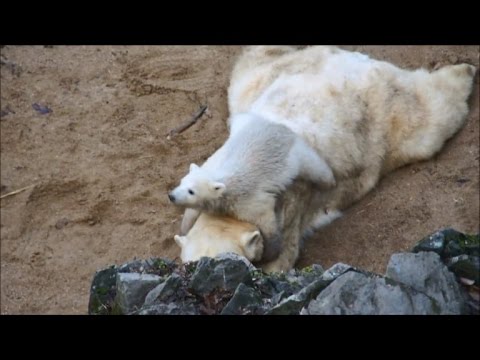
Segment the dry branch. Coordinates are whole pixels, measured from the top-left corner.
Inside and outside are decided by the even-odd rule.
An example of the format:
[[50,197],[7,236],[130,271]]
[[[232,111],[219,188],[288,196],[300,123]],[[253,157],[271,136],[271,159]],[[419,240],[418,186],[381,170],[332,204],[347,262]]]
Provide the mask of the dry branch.
[[186,130],[190,127],[195,124],[204,113],[206,111],[207,107],[205,104],[204,106],[202,106],[198,112],[193,115],[193,116],[189,121],[182,125],[170,131],[167,135],[167,139],[169,139],[174,136],[181,133]]
[[37,185],[38,184],[34,184],[25,187],[8,193],[0,196],[0,199],[2,199],[6,197],[14,195],[24,191]]

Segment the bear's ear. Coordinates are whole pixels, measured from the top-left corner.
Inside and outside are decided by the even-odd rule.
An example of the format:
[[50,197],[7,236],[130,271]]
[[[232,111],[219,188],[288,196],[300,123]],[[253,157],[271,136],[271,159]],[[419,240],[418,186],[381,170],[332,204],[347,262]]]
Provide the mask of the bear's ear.
[[213,183],[212,184],[212,188],[215,192],[218,195],[222,195],[226,188],[226,185],[220,182],[215,182]]
[[262,241],[263,239],[260,232],[258,230],[251,232],[244,234],[243,234],[241,239],[241,243],[246,253],[255,253],[255,250],[262,246]]
[[191,163],[190,166],[190,172],[194,171],[195,170],[199,169],[199,166],[193,163]]
[[252,232],[244,233],[241,238],[241,244],[243,247],[244,256],[250,261],[257,261],[261,259],[263,252],[264,247],[263,244],[263,238],[260,232],[258,230]]
[[183,236],[175,235],[174,238],[175,241],[179,247],[183,248],[185,245],[187,240],[186,236]]

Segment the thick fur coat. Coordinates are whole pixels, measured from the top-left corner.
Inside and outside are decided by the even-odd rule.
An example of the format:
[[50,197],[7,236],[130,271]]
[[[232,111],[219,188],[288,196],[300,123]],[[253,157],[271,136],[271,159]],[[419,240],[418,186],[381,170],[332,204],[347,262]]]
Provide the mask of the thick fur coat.
[[284,238],[283,248],[279,257],[264,266],[269,271],[288,270],[296,262],[301,237],[307,231],[318,228],[338,217],[341,211],[361,198],[377,184],[381,176],[401,166],[417,161],[429,159],[441,149],[445,142],[463,126],[468,110],[467,100],[472,90],[475,67],[467,64],[450,65],[432,72],[422,69],[412,71],[401,69],[391,64],[373,59],[363,54],[345,51],[334,47],[314,46],[300,50],[283,46],[255,46],[246,48],[235,64],[229,89],[229,108],[233,119],[236,114],[249,113],[274,123],[286,126],[308,143],[327,164],[334,174],[336,184],[333,188],[320,190],[303,181],[298,181],[289,188],[277,204],[277,213],[282,215],[281,226]]

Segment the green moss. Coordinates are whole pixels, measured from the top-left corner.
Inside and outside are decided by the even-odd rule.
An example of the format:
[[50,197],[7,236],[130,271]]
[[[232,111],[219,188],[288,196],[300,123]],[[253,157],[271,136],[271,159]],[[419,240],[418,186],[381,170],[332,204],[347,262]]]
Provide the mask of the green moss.
[[470,246],[480,246],[480,236],[478,235],[471,235],[465,234],[464,238],[460,238],[459,241],[459,243],[461,247]]
[[[98,296],[94,296],[92,300],[92,311],[89,313],[96,315],[122,315],[123,313],[120,306],[118,305],[117,301],[110,298],[107,302],[103,302],[106,298],[104,297],[102,298]],[[107,291],[108,293],[108,288]]]
[[106,304],[102,303],[101,299],[95,296],[92,300],[91,310],[90,314],[97,315],[107,315],[110,313],[109,308],[110,307]]
[[89,309],[89,314],[106,314],[108,313],[107,309],[109,305],[113,300],[116,294],[115,286],[116,284],[116,274],[118,269],[114,266],[108,268],[100,271],[95,274],[90,291],[90,297],[88,309]]
[[197,262],[191,262],[184,264],[184,267],[186,274],[190,275],[194,273],[197,267]]
[[301,272],[308,273],[312,273],[314,270],[312,266],[306,266],[308,267],[304,267],[301,271]]
[[100,286],[95,289],[91,300],[91,304],[89,307],[91,314],[100,315],[109,315],[111,312],[112,303],[114,302],[113,299],[115,295],[115,291],[110,290],[108,287]]
[[109,291],[108,287],[99,287],[95,289],[96,294],[102,296],[107,295]]
[[97,315],[95,314],[101,314],[102,306],[102,305],[98,298],[97,297],[93,297],[95,298],[92,300],[91,310],[91,314]]
[[168,268],[168,264],[162,259],[156,259],[154,263],[154,266],[158,268],[158,269],[162,269],[163,270]]
[[114,302],[111,307],[110,311],[109,312],[110,315],[123,315],[123,312],[117,302]]
[[252,270],[250,273],[253,281],[263,278],[265,275],[262,271],[257,269],[258,270]]
[[286,272],[282,271],[277,271],[279,272],[271,272],[267,274],[264,274],[264,277],[269,277],[273,280],[277,280],[282,281],[286,279]]

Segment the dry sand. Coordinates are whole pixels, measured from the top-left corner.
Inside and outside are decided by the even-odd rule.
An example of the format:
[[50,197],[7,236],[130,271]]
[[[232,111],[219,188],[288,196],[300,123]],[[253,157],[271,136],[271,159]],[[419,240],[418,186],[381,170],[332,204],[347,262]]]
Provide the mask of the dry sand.
[[[227,88],[230,70],[241,47],[211,46],[192,47],[182,46],[6,46],[1,48],[1,195],[31,185],[26,191],[1,199],[1,314],[86,314],[90,283],[96,270],[112,264],[154,256],[178,257],[179,251],[173,240],[181,219],[181,211],[169,203],[167,193],[187,171],[189,162],[201,163],[223,143],[227,136]],[[307,243],[297,266],[319,263],[328,267],[338,261],[383,273],[391,253],[407,250],[420,238],[439,228],[450,226],[466,232],[479,232],[479,89],[477,76],[467,124],[434,159],[402,168],[384,178],[376,189],[346,212],[345,216],[320,232]],[[410,69],[464,62],[479,65],[479,46],[474,46],[349,46],[349,50],[359,50],[379,59]],[[194,126],[171,140],[165,137],[169,131],[185,121],[205,103],[209,110]],[[51,113],[41,114],[31,106],[36,103],[51,108]]]

